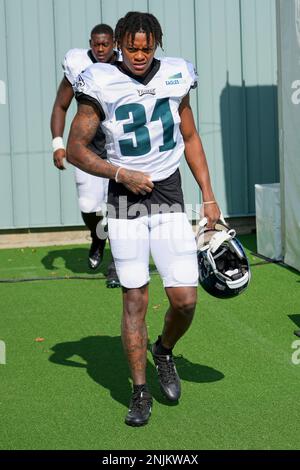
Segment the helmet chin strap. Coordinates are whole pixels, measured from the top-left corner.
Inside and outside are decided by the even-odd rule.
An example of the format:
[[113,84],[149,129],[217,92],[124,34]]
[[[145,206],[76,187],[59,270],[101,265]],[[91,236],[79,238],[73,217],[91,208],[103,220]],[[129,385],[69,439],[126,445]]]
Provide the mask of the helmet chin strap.
[[233,239],[235,237],[236,233],[234,229],[230,229],[229,231],[221,231],[214,234],[209,243],[209,248],[212,253],[215,253],[218,249],[225,241],[229,241]]
[[[202,251],[208,248],[214,254],[222,244],[226,241],[231,241],[236,235],[236,231],[233,229],[225,230],[217,231],[210,239],[209,243],[199,248],[201,252]],[[203,217],[199,222],[198,229],[196,237],[197,245],[200,238],[204,234],[205,228],[208,222],[207,217]],[[226,228],[226,223],[223,216],[222,211],[219,220]]]
[[211,252],[211,251],[210,247],[207,251],[207,258],[209,261],[214,273],[216,277],[220,279],[224,282],[224,281],[227,283],[231,281],[231,277],[228,275],[223,274],[218,271],[216,265],[215,260]]
[[224,282],[225,281],[227,285],[230,289],[235,289],[239,288],[243,286],[249,281],[250,277],[250,273],[246,272],[241,278],[233,281],[229,272],[223,274],[217,270],[214,257],[213,256],[211,252],[211,249],[207,249],[207,257],[210,263],[214,273],[216,277],[220,279]]
[[[199,222],[198,227],[200,228],[204,228],[207,224],[208,220],[207,217],[202,217]],[[226,226],[226,222],[222,213],[221,211],[219,221],[224,225]],[[196,211],[192,211],[195,212],[196,214]]]
[[229,288],[234,289],[239,288],[243,286],[249,281],[250,277],[248,272],[246,272],[241,278],[237,280],[233,280],[227,281],[227,284]]
[[204,228],[207,224],[207,219],[208,218],[204,217],[199,221],[198,227],[200,228]]

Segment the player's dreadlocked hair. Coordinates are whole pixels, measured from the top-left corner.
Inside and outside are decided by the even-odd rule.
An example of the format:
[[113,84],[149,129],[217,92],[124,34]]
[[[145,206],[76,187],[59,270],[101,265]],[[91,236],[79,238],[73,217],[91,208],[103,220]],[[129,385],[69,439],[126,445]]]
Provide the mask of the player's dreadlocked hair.
[[149,45],[150,39],[150,35],[152,34],[156,48],[158,46],[162,47],[162,37],[163,35],[160,24],[155,16],[149,13],[145,13],[133,11],[127,13],[124,17],[119,20],[116,26],[115,31],[115,39],[117,43],[118,47],[120,47],[125,35],[128,33],[130,36],[132,43],[134,40],[136,32],[142,32],[146,34],[147,41],[147,45]]

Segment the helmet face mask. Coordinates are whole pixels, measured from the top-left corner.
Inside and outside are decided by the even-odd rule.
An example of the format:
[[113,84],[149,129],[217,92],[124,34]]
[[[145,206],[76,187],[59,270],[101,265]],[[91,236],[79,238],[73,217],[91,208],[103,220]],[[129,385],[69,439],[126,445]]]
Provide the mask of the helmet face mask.
[[250,272],[248,260],[241,244],[237,238],[234,230],[229,228],[225,223],[217,223],[213,230],[200,227],[196,238],[198,251],[199,281],[203,288],[211,295],[218,298],[229,298],[237,296],[247,288],[250,280]]

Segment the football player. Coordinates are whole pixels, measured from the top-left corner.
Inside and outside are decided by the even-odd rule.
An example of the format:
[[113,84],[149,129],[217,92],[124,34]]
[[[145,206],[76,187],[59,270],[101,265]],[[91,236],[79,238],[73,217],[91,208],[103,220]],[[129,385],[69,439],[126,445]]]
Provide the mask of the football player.
[[[124,61],[113,64],[94,64],[78,77],[75,87],[79,107],[70,130],[67,152],[69,161],[83,170],[95,175],[110,178],[108,193],[108,227],[111,246],[123,292],[122,340],[133,380],[133,392],[125,421],[128,425],[139,426],[146,424],[151,414],[152,398],[146,382],[147,330],[145,319],[148,303],[149,270],[148,265],[150,252],[162,278],[169,304],[161,334],[152,346],[152,356],[157,369],[161,390],[170,401],[177,402],[181,394],[181,385],[172,354],[174,346],[191,325],[196,305],[198,280],[197,248],[194,233],[185,213],[179,166],[183,152],[202,194],[205,215],[209,227],[213,227],[221,215],[211,185],[208,167],[201,141],[196,129],[189,99],[189,90],[196,87],[197,78],[193,65],[180,58],[154,58],[156,48],[162,45],[162,30],[156,17],[149,13],[129,12],[117,22],[115,37]],[[106,137],[107,161],[98,159],[88,146],[100,123]]]
[[[92,29],[90,37],[90,49],[72,49],[67,52],[63,64],[64,76],[59,86],[51,117],[51,129],[53,140],[53,160],[56,167],[61,170],[65,169],[64,162],[66,153],[62,137],[64,133],[66,113],[72,101],[74,95],[72,87],[78,74],[94,63],[114,63],[119,55],[114,49],[113,29],[107,24],[99,24]],[[80,209],[84,223],[90,229],[92,241],[89,253],[89,265],[91,269],[97,269],[101,262],[107,237],[98,237],[96,229],[103,216],[106,216],[106,207],[108,180],[100,177],[91,175],[77,168],[75,168],[75,178]],[[105,142],[105,136],[99,127],[89,147],[101,158],[106,159]],[[120,287],[113,260],[108,269],[107,287]],[[105,230],[101,231],[105,236]]]

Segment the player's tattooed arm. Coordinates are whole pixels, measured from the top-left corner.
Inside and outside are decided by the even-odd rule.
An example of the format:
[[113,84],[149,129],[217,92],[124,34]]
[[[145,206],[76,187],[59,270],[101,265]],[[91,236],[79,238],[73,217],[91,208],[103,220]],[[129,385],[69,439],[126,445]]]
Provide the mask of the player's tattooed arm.
[[67,148],[67,155],[68,161],[82,170],[94,175],[109,178],[114,178],[116,172],[116,168],[100,158],[87,147],[91,142],[95,136],[98,127],[100,123],[100,118],[97,111],[93,105],[80,103],[78,109],[71,126]]
[[118,172],[118,182],[123,184],[128,189],[136,194],[140,193],[151,192],[154,186],[149,176],[141,172],[121,168],[119,172],[117,167],[101,159],[87,147],[93,139],[100,123],[100,117],[97,109],[91,104],[80,103],[78,107],[77,113],[73,120],[69,135],[67,150],[67,155],[68,161],[82,170],[94,175],[114,179],[117,172]]

